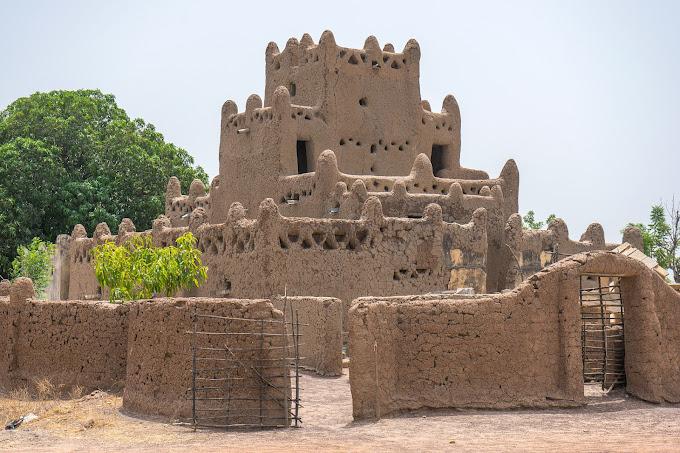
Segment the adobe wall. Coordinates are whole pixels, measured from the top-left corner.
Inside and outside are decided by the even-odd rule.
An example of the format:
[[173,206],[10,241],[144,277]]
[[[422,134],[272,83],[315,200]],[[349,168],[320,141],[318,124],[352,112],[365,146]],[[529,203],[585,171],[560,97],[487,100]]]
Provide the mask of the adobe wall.
[[[61,265],[58,275],[59,281],[58,292],[62,300],[76,300],[80,299],[91,300],[107,299],[108,295],[106,290],[100,287],[95,275],[92,250],[103,243],[110,241],[120,245],[135,236],[149,236],[153,237],[152,230],[137,232],[133,223],[129,218],[124,218],[119,225],[117,235],[112,235],[107,223],[101,223],[96,226],[92,238],[87,238],[87,233],[83,225],[79,224],[75,226],[70,236],[62,238],[59,247],[59,258]],[[169,245],[173,242],[163,242],[164,238],[159,236],[154,245],[161,246]]]
[[299,354],[302,358],[300,362],[302,367],[313,370],[318,374],[328,376],[338,376],[342,375],[343,321],[344,310],[342,301],[334,298],[310,297],[277,297],[272,300],[274,307],[283,312],[285,309],[285,316],[288,323],[297,314],[296,318],[300,324],[300,339]]
[[[301,216],[311,217],[350,218],[358,216],[356,203],[345,203],[354,196],[361,196],[363,192],[379,197],[389,216],[406,217],[410,214],[422,214],[422,209],[429,203],[441,203],[443,209],[447,212],[446,216],[453,216],[450,221],[461,221],[455,217],[457,210],[446,208],[450,205],[463,204],[473,210],[480,207],[488,207],[489,203],[484,201],[491,196],[499,200],[502,207],[504,220],[517,211],[517,200],[519,180],[519,172],[513,159],[508,161],[497,178],[463,179],[454,179],[434,176],[432,163],[426,154],[422,153],[416,156],[409,173],[404,176],[385,176],[348,174],[340,171],[336,153],[327,149],[316,160],[314,173],[283,177],[279,180],[278,193],[274,197],[283,215],[292,217]],[[500,194],[491,192],[497,185],[500,189]],[[402,206],[398,201],[406,200],[409,206]]]
[[581,273],[613,274],[622,276],[622,292],[625,309],[625,362],[628,393],[651,402],[680,402],[680,296],[654,273],[637,261],[614,253],[592,252],[567,258],[534,275],[510,293],[456,298],[447,295],[357,299],[350,308],[350,379],[355,419],[377,417],[400,411],[420,408],[469,407],[491,408],[571,406],[583,403],[579,282]]
[[[135,413],[160,415],[176,418],[191,417],[191,401],[187,399],[191,385],[191,336],[185,332],[193,330],[192,316],[195,308],[197,313],[217,316],[263,320],[263,333],[281,333],[281,324],[266,323],[270,320],[281,320],[284,315],[265,300],[239,300],[231,299],[177,298],[173,299],[155,299],[131,304],[129,318],[128,357],[125,387],[123,398],[123,408]],[[246,367],[257,365],[256,359],[267,361],[286,356],[286,350],[280,347],[285,343],[285,336],[266,337],[263,343],[264,355],[259,356],[259,336],[237,335],[198,335],[196,348],[231,348]],[[231,381],[232,410],[235,414],[252,408],[258,402],[238,400],[244,398],[257,398],[260,394],[251,371],[235,370],[232,377],[242,375],[247,381]],[[197,331],[220,332],[260,332],[260,324],[234,320],[197,318]],[[264,407],[265,415],[285,417],[287,411],[272,401],[267,401]],[[198,360],[197,368],[224,367],[224,362]],[[206,350],[198,350],[198,356],[224,358],[228,352],[217,353]],[[288,379],[270,379],[276,385],[290,389]],[[221,393],[200,393],[199,397],[221,397]],[[274,374],[282,375],[284,369],[268,369]],[[209,386],[211,382],[197,381],[197,386]],[[239,421],[245,423],[254,423],[251,417]]]
[[[518,171],[513,161],[509,161],[498,178],[474,181],[454,180],[434,177],[429,159],[423,153],[417,157],[411,173],[404,177],[378,177],[347,175],[339,171],[335,154],[331,151],[326,151],[319,157],[315,173],[285,177],[279,180],[279,188],[274,198],[282,216],[356,220],[360,218],[364,204],[369,197],[379,198],[386,217],[421,218],[428,204],[437,204],[441,206],[444,222],[465,224],[471,221],[473,211],[483,207],[487,212],[487,231],[488,239],[485,289],[492,292],[504,287],[507,256],[503,245],[505,222],[509,215],[517,210]],[[188,226],[191,211],[173,205],[165,214],[170,221],[169,227]],[[177,197],[179,181],[171,179],[166,198],[178,201],[189,196]],[[239,204],[243,206],[248,217],[253,217],[256,211],[245,202]],[[215,224],[209,211],[204,209],[200,216]],[[510,194],[510,198],[504,198],[504,190]],[[177,220],[181,213],[182,221]],[[252,201],[259,200],[256,196]]]
[[53,272],[52,278],[46,291],[48,300],[64,300],[68,298],[68,292],[70,273],[70,252],[71,236],[67,234],[61,234],[57,236],[55,243],[55,252],[52,258]]
[[79,385],[87,390],[98,389],[119,389],[123,386],[125,375],[127,340],[127,306],[109,304],[104,302],[76,301],[65,302],[36,300],[32,299],[32,284],[28,281],[13,284],[11,302],[0,301],[0,313],[4,345],[0,341],[0,387],[9,388],[34,385],[38,379],[48,378],[51,383],[64,390]]
[[[193,313],[240,319],[197,318],[197,332],[233,332],[239,335],[198,335],[196,343],[199,369],[224,367],[225,348],[230,347],[238,361],[231,376],[240,378],[231,382],[232,411],[240,415],[230,421],[236,423],[260,423],[242,414],[254,404],[245,398],[259,398],[259,389],[255,389],[251,366],[271,362],[282,367],[267,366],[264,372],[269,381],[284,390],[274,390],[277,398],[290,394],[290,381],[283,367],[293,355],[286,343],[287,333],[282,322],[283,314],[267,300],[248,300],[189,298],[141,300],[125,304],[88,301],[35,301],[31,280],[19,278],[11,287],[11,296],[0,298],[0,388],[33,387],[38,379],[46,378],[62,392],[79,385],[85,389],[123,390],[123,407],[130,412],[179,418],[191,417],[191,403],[186,399],[191,383],[191,355],[192,337],[185,332],[193,330]],[[298,309],[300,322],[311,324],[303,328],[306,344],[300,353],[309,353],[307,364],[331,375],[341,365],[340,300],[302,298],[294,300],[293,307]],[[287,410],[284,404],[269,399],[264,405],[264,413],[285,421]],[[197,396],[210,398],[222,395],[204,393]],[[197,387],[207,387],[209,383],[197,381]],[[211,402],[202,402],[201,407],[209,406]],[[240,318],[259,320],[254,323]]]
[[284,50],[280,53],[275,43],[270,43],[266,52],[266,72],[265,105],[269,105],[279,86],[287,87],[294,105],[315,106],[330,130],[320,138],[321,150],[336,146],[343,140],[351,151],[343,153],[341,168],[351,173],[369,174],[368,162],[377,157],[370,152],[370,146],[379,140],[398,143],[402,146],[401,153],[380,150],[382,169],[376,168],[377,174],[405,174],[413,161],[418,141],[413,139],[422,131],[422,142],[429,135],[430,143],[436,134],[443,144],[452,145],[459,132],[459,124],[453,124],[457,108],[449,107],[449,115],[442,115],[436,129],[421,104],[419,81],[420,48],[416,40],[410,40],[402,53],[382,51],[374,37],[369,37],[363,50],[351,49],[337,46],[331,32],[326,31],[321,37],[319,44],[315,45],[307,34],[300,43],[294,37],[288,41]]
[[[195,228],[204,262],[208,267],[208,280],[198,291],[201,295],[240,297],[266,297],[281,294],[336,297],[346,302],[365,294],[405,294],[447,289],[454,273],[468,285],[483,290],[485,282],[486,238],[486,212],[481,208],[467,225],[443,223],[440,206],[429,205],[422,219],[404,219],[384,217],[378,199],[371,198],[365,202],[362,216],[359,220],[291,218],[281,216],[272,200],[263,201],[257,220],[246,219],[242,206],[236,204],[231,208],[228,222],[221,225],[204,224]],[[451,251],[457,251],[452,259]]]
[[106,223],[99,223],[96,228],[92,238],[88,238],[85,228],[79,224],[74,227],[70,241],[64,241],[69,250],[68,269],[68,278],[60,276],[60,280],[68,280],[68,299],[73,300],[79,299],[96,300],[102,298],[102,290],[97,281],[94,271],[91,251],[98,245],[102,244],[107,240],[114,240]]
[[[173,227],[169,219],[162,217],[154,221],[152,231],[140,234],[151,234],[155,246],[169,246],[184,232],[192,231],[197,238],[203,262],[208,268],[208,280],[198,289],[186,294],[193,296],[255,298],[286,294],[293,296],[338,297],[348,306],[350,301],[363,295],[408,294],[447,289],[453,285],[473,287],[479,292],[486,291],[487,242],[487,214],[485,209],[475,210],[466,224],[444,223],[441,206],[432,204],[424,209],[422,219],[384,217],[379,199],[370,196],[364,203],[359,219],[322,219],[282,217],[273,200],[264,200],[255,219],[247,219],[244,207],[236,202],[230,210],[227,222],[220,224],[209,224],[204,209],[198,208],[190,215],[188,227]],[[77,254],[72,265],[71,285],[69,298],[86,297],[80,288],[98,288],[88,255],[81,262],[90,268],[78,274],[72,273],[81,264]],[[107,235],[100,235],[98,239],[79,239],[73,242],[91,247]],[[119,236],[109,238],[120,243]]]
[[7,382],[8,381],[7,372],[11,358],[10,350],[12,342],[12,336],[7,332],[12,332],[12,320],[10,307],[9,296],[4,296],[0,293],[0,332],[4,332],[0,337],[0,389],[8,387]]
[[537,295],[529,287],[519,293],[454,298],[449,295],[356,299],[350,309],[350,379],[354,419],[379,417],[396,412],[421,408],[475,407],[489,408],[572,406],[582,403],[583,390],[575,391],[569,384],[569,377],[562,362],[563,353],[574,354],[581,337],[564,338],[560,328],[560,308],[556,302],[544,303],[554,288],[541,289]]
[[[325,31],[317,46],[307,34],[300,42],[292,38],[281,53],[273,42],[266,49],[266,82],[264,103],[255,93],[248,98],[244,111],[240,112],[233,101],[226,101],[222,108],[219,179],[210,190],[211,223],[225,222],[228,208],[234,202],[239,202],[247,209],[256,209],[262,199],[285,196],[290,176],[310,175],[317,171],[318,158],[329,149],[337,156],[338,169],[349,175],[363,175],[367,177],[408,176],[418,155],[422,155],[432,162],[435,176],[445,179],[478,181],[489,179],[487,172],[462,167],[460,163],[460,109],[454,97],[450,94],[443,100],[441,112],[432,112],[429,102],[420,99],[419,76],[420,47],[415,40],[410,40],[402,53],[395,53],[390,44],[382,51],[374,37],[368,37],[363,50],[338,47],[331,32]],[[183,208],[189,209],[192,201],[173,190],[171,207],[179,213]],[[508,191],[508,198],[518,199]]]
[[[169,180],[166,190],[165,201],[165,216],[168,217],[174,226],[188,226],[188,215],[195,209],[200,207],[208,211],[210,210],[210,196],[207,192],[203,182],[197,179],[193,180],[191,184],[187,195],[182,195],[181,190],[181,185],[179,179],[173,176]],[[213,184],[218,184],[219,177],[213,179]]]
[[[570,239],[567,225],[562,219],[558,218],[552,221],[545,230],[539,229],[524,229],[520,214],[512,214],[505,225],[505,239],[507,245],[505,249],[507,265],[504,288],[513,288],[518,285],[525,279],[544,268],[548,265],[567,256],[590,251],[613,249],[620,244],[606,243],[603,227],[596,222],[589,225],[578,241]],[[622,241],[631,243],[636,248],[643,249],[641,234],[638,228],[628,227],[624,230]]]
[[433,113],[429,102],[421,99],[419,81],[420,46],[415,39],[409,40],[402,52],[397,52],[389,42],[381,49],[376,38],[371,36],[366,39],[363,49],[354,49],[338,46],[332,33],[326,30],[316,45],[307,33],[300,41],[290,38],[282,52],[274,42],[269,43],[265,55],[266,66],[265,107],[274,105],[278,91],[283,87],[290,93],[290,98],[295,105],[312,107],[311,118],[304,116],[305,121],[319,117],[328,130],[321,134],[314,134],[314,127],[305,132],[304,122],[299,122],[298,136],[311,137],[318,146],[313,154],[315,160],[323,149],[335,149],[341,155],[341,168],[348,173],[361,174],[402,175],[407,173],[416,155],[424,152],[429,156],[434,144],[446,148],[441,171],[452,177],[474,179],[486,177],[483,172],[461,168],[460,163],[460,111],[455,98],[450,94],[444,99],[441,112]]
[[[616,253],[590,253],[585,255],[575,255],[570,261],[570,267],[584,273],[622,275],[621,288],[625,312],[625,364],[627,384],[626,388],[627,392],[644,400],[659,403],[663,402],[676,403],[680,402],[680,295],[657,274],[639,261]],[[569,284],[576,288],[572,279]],[[576,296],[571,303],[579,301]]]
[[293,217],[339,218],[356,219],[360,217],[364,202],[371,196],[379,198],[386,216],[408,218],[422,217],[425,209],[429,204],[437,204],[442,208],[443,218],[446,222],[464,224],[469,222],[474,211],[480,207],[487,210],[487,231],[488,237],[486,290],[491,291],[502,289],[505,283],[504,270],[507,266],[504,251],[504,228],[507,218],[517,210],[517,198],[519,179],[517,167],[513,161],[509,161],[497,179],[471,180],[457,180],[435,177],[430,160],[423,153],[417,156],[410,174],[404,177],[387,177],[347,175],[339,171],[335,154],[328,150],[319,157],[316,174],[290,176],[281,180],[279,197],[275,199],[282,215]]

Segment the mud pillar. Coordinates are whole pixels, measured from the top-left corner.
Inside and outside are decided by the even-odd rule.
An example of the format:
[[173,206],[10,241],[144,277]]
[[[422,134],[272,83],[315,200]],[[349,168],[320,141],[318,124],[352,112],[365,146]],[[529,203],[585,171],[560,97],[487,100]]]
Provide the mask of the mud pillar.
[[581,345],[581,320],[579,294],[579,282],[580,276],[577,270],[573,269],[560,274],[558,301],[558,330],[560,342],[560,386],[565,399],[584,402],[582,350]]
[[16,347],[20,331],[21,315],[27,304],[29,299],[32,299],[35,295],[32,281],[27,278],[20,277],[13,282],[10,291],[10,300],[9,315],[6,322],[9,327],[6,332],[7,337],[5,355],[6,370],[3,370],[5,375],[4,378],[10,380],[14,377],[13,374],[18,370],[18,363],[16,351]]
[[71,239],[70,235],[63,234],[56,237],[56,250],[52,260],[54,269],[51,282],[47,290],[47,295],[49,300],[64,300],[68,299],[70,272],[70,249]]
[[652,402],[664,402],[664,396],[662,382],[663,371],[662,338],[661,326],[657,314],[653,284],[651,279],[640,276],[622,278],[621,287],[625,313],[624,329],[625,339],[625,356],[626,388],[627,392],[641,399]]

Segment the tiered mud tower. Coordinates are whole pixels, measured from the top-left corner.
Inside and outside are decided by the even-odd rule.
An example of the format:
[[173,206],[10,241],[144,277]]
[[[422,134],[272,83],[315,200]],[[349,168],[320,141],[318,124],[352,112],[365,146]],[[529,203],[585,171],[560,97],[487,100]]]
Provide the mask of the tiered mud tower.
[[[176,177],[168,183],[165,215],[156,220],[151,234],[158,245],[165,245],[188,229],[196,234],[210,273],[206,284],[191,295],[222,297],[267,297],[275,294],[333,296],[348,303],[358,296],[412,294],[470,288],[478,293],[495,292],[509,288],[559,256],[585,250],[610,248],[599,225],[591,225],[579,242],[569,240],[566,225],[559,220],[540,233],[523,233],[517,212],[519,176],[514,160],[509,160],[497,178],[490,178],[486,172],[461,166],[460,108],[452,94],[445,97],[440,112],[433,112],[428,101],[421,99],[419,85],[420,45],[413,39],[398,53],[390,43],[381,49],[375,37],[368,37],[362,50],[339,47],[328,30],[316,45],[309,35],[288,41],[283,52],[272,42],[266,48],[266,83],[264,101],[257,95],[250,96],[242,113],[231,100],[223,104],[218,176],[213,180],[209,192],[196,180],[184,196]],[[91,240],[79,226],[69,238],[62,238],[64,253],[61,298],[97,298],[101,293],[90,267],[88,249],[101,240],[111,239],[108,227],[100,225]],[[123,236],[135,230],[127,219],[118,231]]]

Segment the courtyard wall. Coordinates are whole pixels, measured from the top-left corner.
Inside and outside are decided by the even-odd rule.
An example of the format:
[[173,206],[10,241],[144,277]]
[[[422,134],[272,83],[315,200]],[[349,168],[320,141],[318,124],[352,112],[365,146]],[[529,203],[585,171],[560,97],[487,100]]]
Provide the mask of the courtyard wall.
[[[260,355],[260,324],[231,319],[196,317],[197,332],[239,333],[236,335],[197,335],[196,343],[192,343],[193,313],[213,316],[262,320],[262,334],[281,333],[280,325],[268,321],[282,320],[283,316],[268,300],[238,300],[232,299],[178,298],[140,301],[130,307],[126,381],[123,396],[123,408],[135,413],[152,414],[185,419],[192,416],[190,394],[192,375],[191,370],[192,346],[197,347],[197,369],[230,367],[230,376],[242,379],[215,383],[211,381],[197,380],[197,386],[202,388],[218,386],[229,389],[231,422],[253,423],[252,416],[237,417],[237,414],[251,414],[261,392],[251,371],[246,367],[276,364],[281,368],[267,368],[268,374],[284,375],[283,361],[276,360],[286,357],[285,336],[265,337],[261,346],[264,354]],[[286,419],[286,409],[270,399],[281,395],[272,395],[273,389],[268,389],[261,415]],[[223,391],[202,390],[197,392],[197,398],[223,398]],[[285,390],[285,396],[290,396],[290,383],[286,377],[269,380]],[[213,405],[225,407],[225,402],[202,401],[201,407]],[[209,375],[221,378],[227,376],[222,372],[198,374],[204,377]],[[234,352],[234,356],[223,350],[227,347]],[[217,414],[200,413],[203,417]],[[232,359],[237,357],[242,367]]]
[[567,258],[534,275],[513,291],[500,294],[467,297],[444,295],[356,299],[350,310],[350,378],[355,419],[379,417],[390,413],[419,408],[473,407],[488,408],[572,406],[583,403],[580,308],[578,291],[580,275],[586,273],[621,275],[625,311],[625,364],[628,392],[647,401],[680,403],[680,296],[656,274],[637,261],[615,253],[593,252]]
[[30,280],[20,279],[12,285],[10,300],[0,300],[0,313],[3,335],[0,344],[0,386],[6,388],[26,386],[30,388],[40,379],[47,378],[51,383],[64,390],[78,386],[87,390],[98,389],[122,389],[125,379],[127,344],[128,306],[91,301],[47,301],[33,299],[33,290]]
[[[242,379],[230,383],[233,412],[246,412],[253,399],[259,396],[249,367],[267,362],[282,365],[278,368],[268,366],[266,371],[281,376],[294,353],[287,341],[290,336],[290,326],[283,323],[283,299],[271,301],[267,299],[245,300],[218,298],[162,298],[118,304],[100,301],[47,301],[35,299],[31,280],[19,278],[9,289],[10,297],[0,296],[0,388],[7,389],[26,387],[33,388],[43,378],[65,393],[78,385],[86,391],[97,389],[123,390],[123,408],[129,412],[178,418],[190,418],[191,359],[192,345],[197,347],[197,357],[201,357],[198,368],[222,367],[226,358],[235,361],[233,375],[243,374]],[[291,297],[286,300],[287,309],[293,308],[300,322],[302,366],[323,375],[340,375],[342,368],[342,301],[333,298]],[[286,408],[272,399],[263,406],[265,415],[286,419]],[[289,379],[281,377],[275,384],[288,394],[290,387]],[[194,344],[190,333],[194,327],[194,318],[198,332],[219,332],[213,335],[198,335]],[[197,396],[209,398],[215,395],[203,393]],[[252,419],[230,420],[252,423]],[[235,353],[227,357],[226,347]],[[264,343],[258,343],[263,332]]]

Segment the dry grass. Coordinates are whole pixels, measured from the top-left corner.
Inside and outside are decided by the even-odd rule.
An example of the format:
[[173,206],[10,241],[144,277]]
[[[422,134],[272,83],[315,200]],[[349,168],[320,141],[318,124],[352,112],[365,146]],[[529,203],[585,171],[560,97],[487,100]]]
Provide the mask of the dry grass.
[[60,398],[61,393],[59,390],[48,378],[44,377],[45,378],[40,378],[35,381],[35,388],[37,392],[37,400],[51,400]]
[[69,392],[68,397],[69,395],[69,399],[77,399],[82,397],[84,389],[79,385],[74,386]]
[[35,380],[31,387],[25,386],[13,389],[7,392],[0,392],[0,422],[5,423],[30,413],[36,414],[39,418],[29,423],[32,427],[68,434],[105,426],[109,424],[106,420],[106,408],[117,408],[120,404],[120,397],[97,391],[85,396],[83,387],[79,386],[72,387],[67,391],[61,386],[56,386],[47,378],[41,378]]
[[22,401],[27,401],[32,399],[29,391],[27,386],[26,388],[25,386],[20,388],[14,389],[9,392],[8,391],[8,396],[10,399],[14,399]]
[[[608,394],[587,389],[588,406],[574,409],[496,411],[467,410],[433,411],[422,410],[376,421],[352,422],[352,409],[348,375],[331,379],[304,374],[302,378],[304,428],[260,431],[223,431],[201,430],[194,432],[188,427],[161,422],[157,419],[129,417],[120,412],[122,397],[98,391],[73,399],[35,400],[38,393],[22,389],[0,396],[0,415],[6,419],[34,412],[40,418],[0,437],[0,450],[43,451],[193,451],[197,453],[220,450],[257,451],[306,450],[331,451],[449,451],[454,448],[458,451],[579,451],[677,451],[680,444],[680,406],[648,404],[627,396],[621,391]],[[44,384],[43,394],[55,394],[52,386]],[[69,394],[77,395],[78,390],[73,388]]]
[[6,393],[6,397],[0,394],[2,404],[0,404],[0,421],[4,423],[16,419],[29,413],[44,413],[50,410],[54,405],[53,397],[55,390],[55,386],[47,379],[40,379],[35,382],[34,391],[25,386],[13,389]]

